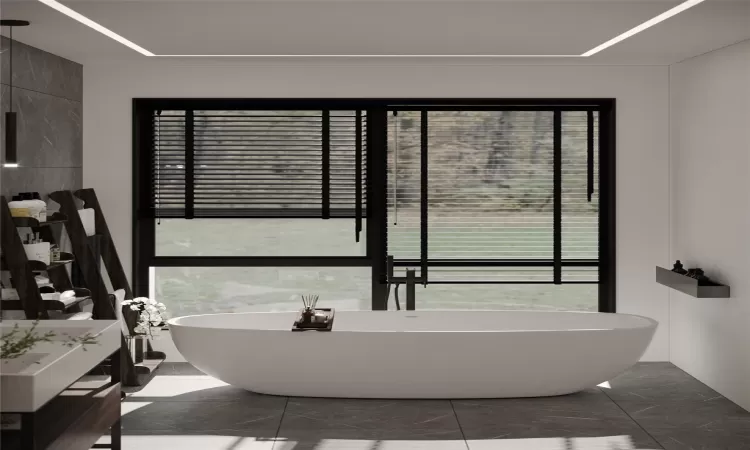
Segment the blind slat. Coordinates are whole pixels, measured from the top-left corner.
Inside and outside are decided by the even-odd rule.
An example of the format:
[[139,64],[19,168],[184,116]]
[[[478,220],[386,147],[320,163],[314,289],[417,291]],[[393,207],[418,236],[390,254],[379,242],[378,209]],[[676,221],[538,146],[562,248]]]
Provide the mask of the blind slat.
[[[183,217],[192,204],[195,217],[263,217],[266,210],[269,218],[279,216],[281,210],[288,211],[289,216],[322,217],[324,204],[330,205],[330,217],[356,217],[358,203],[365,206],[366,164],[361,164],[358,177],[356,143],[366,141],[362,134],[366,133],[366,114],[353,111],[330,111],[328,133],[323,135],[323,111],[196,111],[190,124],[190,116],[184,111],[164,111],[154,117],[152,173],[154,177],[152,206],[156,216]],[[192,174],[187,174],[186,142],[193,142]],[[186,183],[190,179],[193,183],[193,203],[187,204]],[[324,167],[323,144],[327,140],[329,144],[330,164]],[[321,197],[326,169],[328,173],[327,187],[329,191],[327,201]],[[186,131],[192,130],[192,136],[186,136]],[[355,123],[359,115],[361,124]]]

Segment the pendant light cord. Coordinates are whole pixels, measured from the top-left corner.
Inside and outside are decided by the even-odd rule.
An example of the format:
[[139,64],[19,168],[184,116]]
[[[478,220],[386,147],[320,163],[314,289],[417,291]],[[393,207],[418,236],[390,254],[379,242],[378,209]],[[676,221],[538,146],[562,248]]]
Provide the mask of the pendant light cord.
[[13,112],[13,26],[10,26],[10,40],[9,49],[10,53],[9,58],[10,61],[9,66],[10,71],[9,74],[9,90],[10,92],[9,97],[10,107],[9,105],[10,112]]

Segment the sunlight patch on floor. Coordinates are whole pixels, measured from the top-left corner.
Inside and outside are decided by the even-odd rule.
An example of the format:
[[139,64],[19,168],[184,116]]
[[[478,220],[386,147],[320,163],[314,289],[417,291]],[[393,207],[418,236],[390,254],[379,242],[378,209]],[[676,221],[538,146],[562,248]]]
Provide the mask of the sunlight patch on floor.
[[203,390],[227,386],[227,384],[212,377],[204,375],[174,376],[159,376],[157,375],[142,389],[129,395],[128,398],[161,397],[175,397]]
[[538,438],[520,439],[504,439],[500,437],[496,439],[478,440],[467,440],[470,450],[640,450],[635,448],[630,436],[623,435],[621,436],[576,437]]
[[121,402],[121,416],[124,416],[143,407],[150,405],[153,402]]
[[465,444],[463,440],[370,440],[366,439],[362,440],[348,439],[327,439],[323,438],[317,439],[306,439],[302,440],[278,438],[274,450],[300,450],[304,449],[341,450],[457,450],[466,448]]
[[[178,450],[273,450],[274,443],[272,438],[260,439],[252,437],[211,435],[123,435],[122,440],[122,450],[149,449]],[[105,437],[97,443],[105,445],[109,442],[109,437]]]

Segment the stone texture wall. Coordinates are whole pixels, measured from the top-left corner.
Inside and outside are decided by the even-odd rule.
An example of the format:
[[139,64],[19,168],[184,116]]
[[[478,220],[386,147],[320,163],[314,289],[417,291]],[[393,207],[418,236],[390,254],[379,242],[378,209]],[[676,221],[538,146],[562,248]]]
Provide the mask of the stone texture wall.
[[[7,197],[18,192],[37,191],[44,196],[50,192],[65,189],[75,190],[82,187],[82,115],[83,69],[82,65],[16,41],[13,46],[13,109],[18,115],[18,153],[20,168],[2,168],[0,179],[0,193]],[[0,118],[0,156],[4,159],[4,145],[5,141],[4,116],[10,105],[9,86],[10,77],[9,58],[9,40],[3,36],[0,45],[1,54],[0,61],[0,107],[2,114]]]

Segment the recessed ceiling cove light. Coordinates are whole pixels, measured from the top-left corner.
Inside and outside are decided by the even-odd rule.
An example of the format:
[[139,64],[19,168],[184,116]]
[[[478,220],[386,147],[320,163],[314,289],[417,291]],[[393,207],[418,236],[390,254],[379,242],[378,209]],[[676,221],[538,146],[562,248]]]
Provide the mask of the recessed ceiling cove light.
[[660,23],[696,5],[701,3],[706,0],[688,0],[679,5],[631,29],[596,47],[582,54],[581,56],[588,57],[593,55],[620,42]]
[[157,55],[136,44],[55,0],[39,0],[39,1],[126,46],[146,56],[151,56],[175,58],[476,58],[576,58],[589,57],[598,53],[701,3],[706,0],[688,0],[653,18],[607,41],[580,55],[526,55],[480,54],[473,55],[461,54],[457,55],[441,54],[420,54],[416,55],[398,54],[366,54],[360,55],[326,54],[295,54],[275,55],[253,54],[171,54]]
[[120,43],[146,56],[156,56],[155,54],[149,51],[90,19],[62,4],[55,0],[39,0],[39,1],[56,10],[91,28]]
[[281,54],[277,55],[271,54],[218,54],[214,55],[208,54],[187,55],[179,54],[171,55],[165,54],[163,55],[154,55],[159,57],[182,58],[413,58],[518,58],[579,58],[583,55],[506,55],[484,54],[396,54],[360,54],[356,55],[340,54]]

